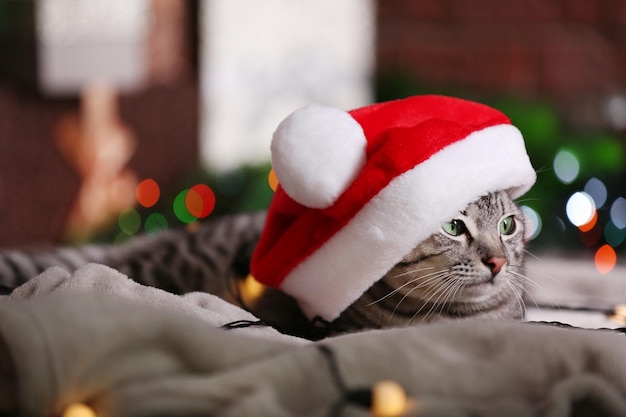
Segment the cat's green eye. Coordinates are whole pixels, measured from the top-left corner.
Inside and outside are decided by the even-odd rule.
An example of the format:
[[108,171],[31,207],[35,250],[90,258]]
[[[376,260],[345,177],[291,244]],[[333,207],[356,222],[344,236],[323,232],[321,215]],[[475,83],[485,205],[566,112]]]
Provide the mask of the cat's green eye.
[[467,229],[465,224],[462,220],[455,219],[449,222],[448,222],[443,225],[443,230],[448,234],[452,236],[459,236],[465,233]]
[[499,225],[499,230],[500,234],[505,235],[509,235],[513,234],[516,230],[516,224],[514,216],[511,215],[501,220],[500,224]]

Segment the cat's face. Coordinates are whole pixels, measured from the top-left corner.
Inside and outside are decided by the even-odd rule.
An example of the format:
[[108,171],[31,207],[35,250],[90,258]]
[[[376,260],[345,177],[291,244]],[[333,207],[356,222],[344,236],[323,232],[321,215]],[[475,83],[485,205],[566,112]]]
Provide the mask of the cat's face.
[[423,242],[409,254],[391,271],[387,274],[386,278],[416,285],[407,285],[405,293],[412,297],[450,302],[479,303],[497,295],[511,286],[523,263],[524,245],[524,224],[522,212],[505,191],[482,197],[441,227],[439,231]]
[[524,291],[523,261],[525,229],[522,212],[506,192],[498,192],[484,196],[471,204],[408,254],[379,281],[341,315],[338,321],[347,326],[356,321],[362,327],[384,327],[390,325],[411,325],[427,322],[465,317],[504,318],[522,318],[524,306],[521,299]]

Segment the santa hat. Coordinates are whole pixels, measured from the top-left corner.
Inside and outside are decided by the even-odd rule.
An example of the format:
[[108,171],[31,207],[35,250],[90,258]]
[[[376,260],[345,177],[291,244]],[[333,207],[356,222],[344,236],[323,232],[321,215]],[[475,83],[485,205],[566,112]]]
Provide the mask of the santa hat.
[[273,167],[280,183],[269,208],[265,227],[251,262],[252,275],[261,283],[278,288],[295,298],[304,313],[311,319],[319,317],[330,322],[382,277],[420,242],[437,231],[470,203],[491,191],[506,190],[515,198],[526,192],[536,179],[520,133],[500,111],[478,103],[444,96],[416,96],[410,98],[371,105],[348,112],[315,105],[295,111],[278,126],[271,145]]

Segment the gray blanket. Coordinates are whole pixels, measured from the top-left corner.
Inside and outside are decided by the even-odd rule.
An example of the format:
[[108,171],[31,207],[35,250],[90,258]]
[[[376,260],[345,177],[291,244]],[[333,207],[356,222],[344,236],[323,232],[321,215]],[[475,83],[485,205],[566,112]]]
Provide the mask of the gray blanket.
[[626,416],[626,336],[613,331],[572,329],[525,323],[467,322],[358,333],[312,343],[280,334],[270,328],[253,327],[226,331],[218,327],[230,321],[253,318],[250,314],[205,293],[179,297],[134,283],[118,272],[99,265],[89,265],[71,274],[58,269],[50,270],[0,301],[0,335],[7,347],[16,372],[15,384],[20,412],[23,416],[61,415],[70,403],[86,403],[100,416],[181,416],[204,415],[237,416],[371,416],[367,406],[350,401],[352,390],[372,388],[380,380],[396,380],[410,397],[404,415],[423,416]]

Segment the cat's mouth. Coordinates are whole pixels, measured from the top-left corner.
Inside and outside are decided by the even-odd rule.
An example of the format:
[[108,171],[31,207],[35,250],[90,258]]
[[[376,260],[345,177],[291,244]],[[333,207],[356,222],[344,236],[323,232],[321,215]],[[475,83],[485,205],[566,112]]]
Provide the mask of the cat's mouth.
[[504,284],[499,274],[494,275],[490,274],[485,274],[485,275],[469,277],[458,277],[459,286],[455,297],[467,301],[474,302],[483,298],[492,296],[492,295],[501,291]]

